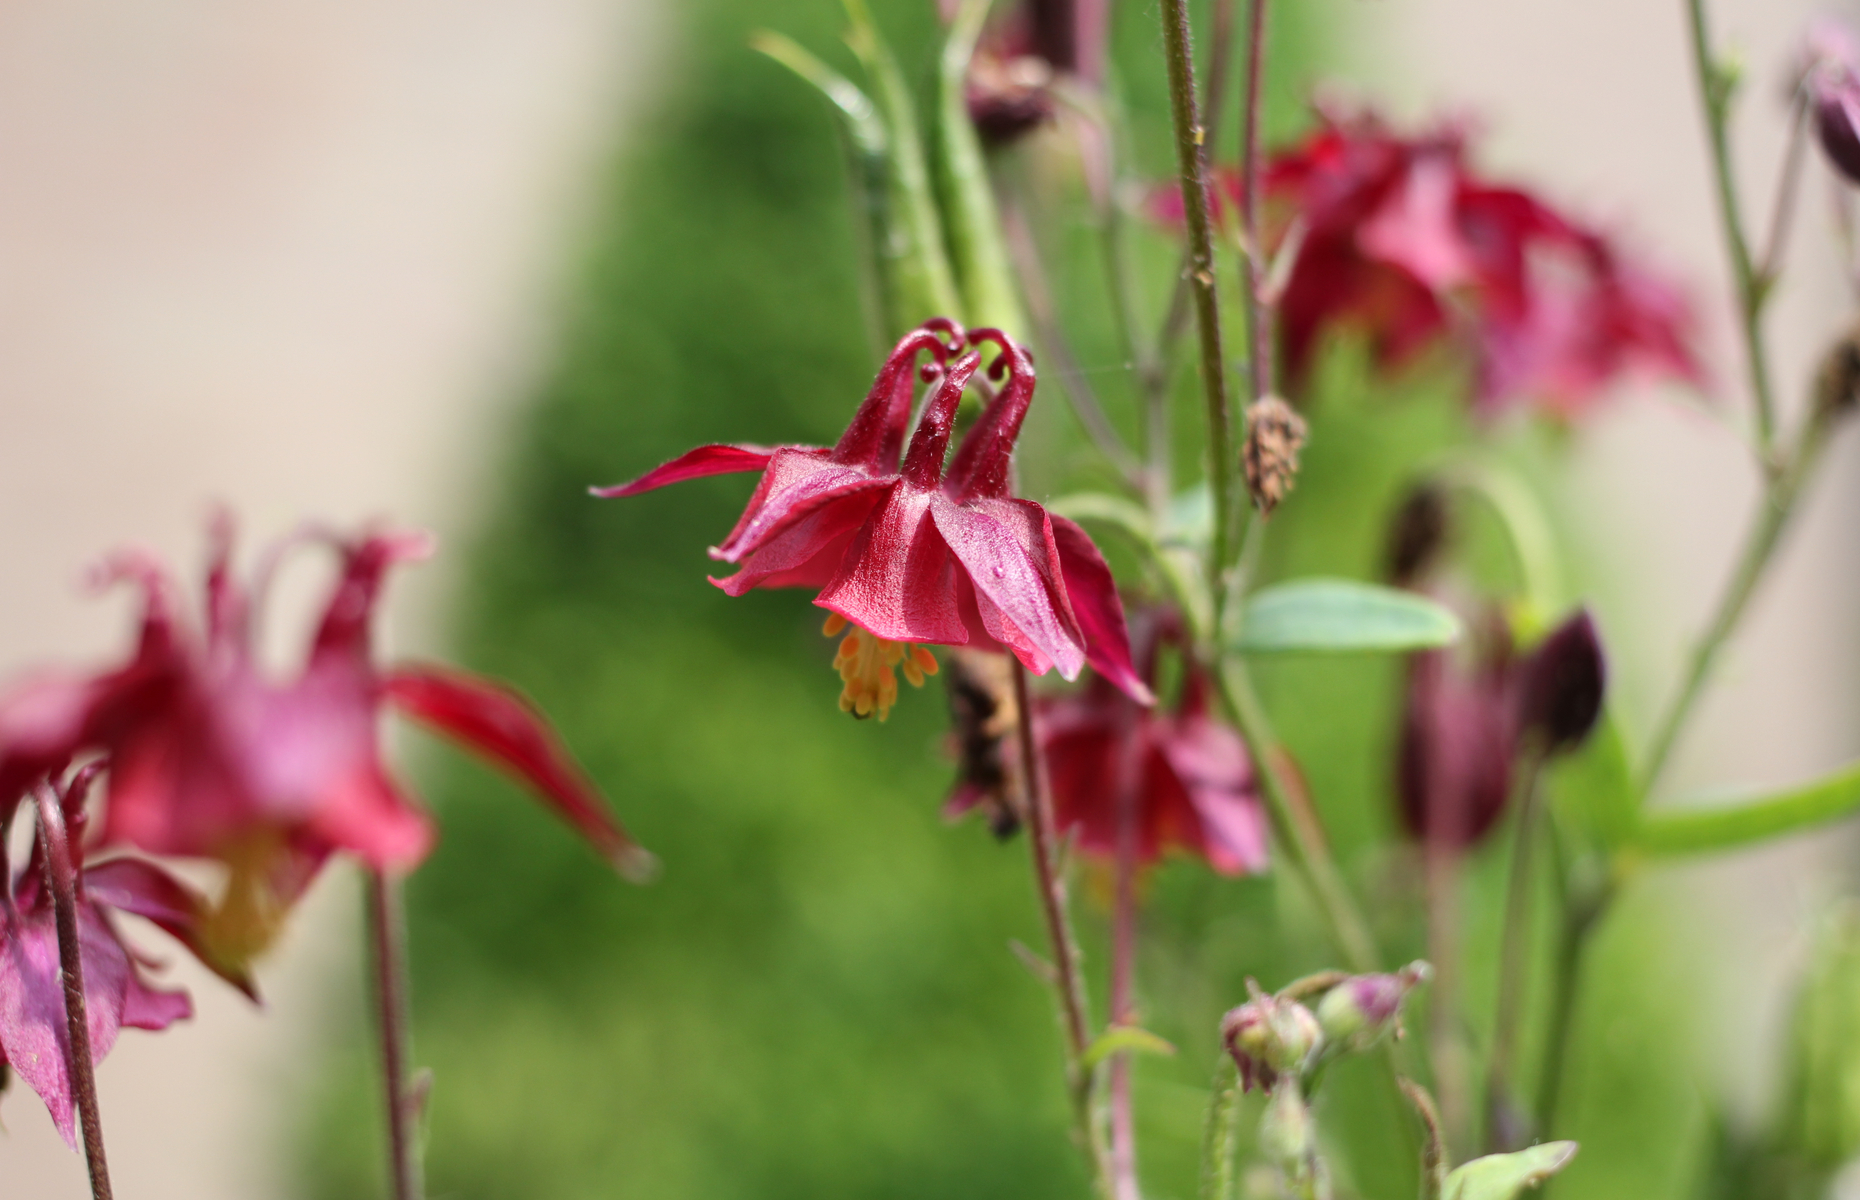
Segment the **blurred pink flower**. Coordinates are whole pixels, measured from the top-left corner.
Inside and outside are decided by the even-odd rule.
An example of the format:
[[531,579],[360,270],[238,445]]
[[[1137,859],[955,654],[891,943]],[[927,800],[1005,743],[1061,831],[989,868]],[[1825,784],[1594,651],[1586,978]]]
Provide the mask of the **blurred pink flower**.
[[[1415,137],[1398,136],[1373,114],[1323,115],[1315,133],[1271,158],[1263,181],[1269,254],[1298,239],[1278,307],[1288,373],[1295,384],[1305,377],[1325,333],[1346,328],[1364,333],[1378,366],[1394,369],[1441,342],[1457,343],[1473,356],[1475,409],[1487,415],[1526,403],[1563,417],[1579,416],[1607,386],[1634,370],[1698,383],[1703,375],[1691,345],[1691,316],[1680,289],[1621,254],[1609,238],[1569,218],[1524,190],[1489,183],[1469,169],[1463,128],[1447,124]],[[1239,176],[1230,171],[1217,175],[1222,208],[1239,203]],[[1180,220],[1180,197],[1159,189],[1153,208],[1164,220]]]
[[1849,29],[1829,19],[1814,24],[1805,40],[1801,58],[1800,77],[1814,114],[1819,141],[1832,164],[1851,183],[1860,184],[1860,49]]

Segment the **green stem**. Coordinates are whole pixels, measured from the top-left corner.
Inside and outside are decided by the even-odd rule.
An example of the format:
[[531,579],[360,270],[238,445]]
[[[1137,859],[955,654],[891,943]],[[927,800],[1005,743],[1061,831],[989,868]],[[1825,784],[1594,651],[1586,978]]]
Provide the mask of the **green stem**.
[[1380,969],[1380,955],[1307,804],[1288,786],[1281,766],[1284,753],[1275,738],[1244,666],[1229,656],[1217,673],[1222,700],[1248,751],[1261,785],[1280,849],[1311,892],[1334,946],[1350,971],[1369,974]]
[[1775,469],[1769,457],[1775,441],[1775,407],[1764,339],[1761,332],[1761,315],[1769,284],[1758,271],[1745,236],[1728,142],[1728,115],[1735,82],[1713,58],[1703,0],[1687,0],[1693,64],[1701,95],[1721,220],[1732,269],[1741,322],[1749,384],[1756,406],[1758,442],[1766,471]]
[[1200,1200],[1230,1200],[1234,1192],[1236,1147],[1241,1106],[1238,1070],[1231,1056],[1223,1052],[1217,1066],[1204,1125],[1200,1173]]
[[405,938],[405,922],[398,881],[379,871],[368,872],[368,911],[374,962],[385,1101],[387,1111],[392,1192],[395,1200],[422,1200],[423,1174],[417,1135],[417,1103],[410,1077]]
[[1225,569],[1229,556],[1232,513],[1231,484],[1234,467],[1222,336],[1215,274],[1209,197],[1204,148],[1205,133],[1198,114],[1187,0],[1161,0],[1163,36],[1180,183],[1188,235],[1188,279],[1199,331],[1201,370],[1209,431],[1209,482],[1214,508],[1214,527],[1208,570],[1214,632],[1220,630],[1226,599]]
[[1250,0],[1247,75],[1243,110],[1242,181],[1243,226],[1246,245],[1244,287],[1246,300],[1251,398],[1257,401],[1271,392],[1273,385],[1273,366],[1271,312],[1265,300],[1267,264],[1261,239],[1260,205],[1261,171],[1260,123],[1264,61],[1265,23],[1269,0]]
[[1530,1141],[1530,1130],[1518,1128],[1519,1113],[1513,1095],[1515,1070],[1521,1036],[1532,933],[1532,869],[1542,817],[1536,784],[1540,754],[1529,748],[1520,757],[1515,801],[1517,828],[1509,870],[1500,949],[1500,967],[1495,1010],[1493,1043],[1488,1062],[1486,1147],[1488,1153],[1518,1150]]
[[1547,1034],[1535,1105],[1536,1128],[1541,1137],[1550,1138],[1558,1134],[1561,1097],[1572,1047],[1575,1012],[1581,987],[1589,938],[1612,899],[1612,892],[1604,892],[1583,903],[1565,904],[1555,954]]

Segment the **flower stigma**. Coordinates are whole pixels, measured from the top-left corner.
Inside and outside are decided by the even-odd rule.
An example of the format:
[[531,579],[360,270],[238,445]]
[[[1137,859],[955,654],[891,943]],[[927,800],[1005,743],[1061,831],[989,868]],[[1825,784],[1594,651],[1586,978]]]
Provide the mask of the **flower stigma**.
[[833,663],[843,682],[839,708],[862,720],[875,715],[882,723],[897,700],[898,688],[893,668],[900,669],[913,687],[922,687],[925,676],[938,674],[937,659],[924,647],[879,638],[855,625],[838,613],[830,613],[823,626],[823,636],[834,637],[845,631]]

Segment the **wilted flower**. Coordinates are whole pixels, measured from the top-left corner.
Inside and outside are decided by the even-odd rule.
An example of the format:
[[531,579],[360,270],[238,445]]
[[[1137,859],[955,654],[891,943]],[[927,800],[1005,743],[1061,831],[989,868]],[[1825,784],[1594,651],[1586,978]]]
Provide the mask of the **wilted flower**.
[[[120,910],[149,918],[190,946],[197,945],[203,899],[153,864],[123,857],[91,865],[83,861],[84,804],[93,770],[88,768],[57,789],[78,874],[77,921],[92,1065],[108,1055],[122,1026],[158,1031],[193,1014],[185,992],[158,989],[144,976],[145,957],[124,942],[113,915]],[[75,1148],[75,1108],[68,1062],[69,1038],[56,922],[40,844],[17,874],[8,871],[3,837],[7,822],[0,819],[0,1085],[9,1066],[42,1098],[63,1138]],[[249,993],[249,980],[234,977]]]
[[[1147,701],[1148,692],[1131,667],[1123,613],[1110,570],[1082,528],[1010,493],[1010,459],[1036,383],[1026,350],[997,330],[964,331],[939,319],[901,339],[836,447],[702,446],[626,485],[595,491],[601,496],[627,496],[702,475],[763,469],[762,478],[737,526],[711,556],[741,568],[715,584],[735,596],[755,587],[800,586],[819,589],[815,602],[851,624],[855,646],[835,660],[843,678],[842,709],[883,717],[896,690],[892,668],[908,664],[925,673],[935,667],[908,647],[941,644],[1011,652],[1036,675],[1054,668],[1070,680],[1088,663],[1132,695]],[[977,348],[988,342],[1001,347],[990,373],[1002,379],[998,392],[958,446],[946,472],[943,466],[961,394],[980,364]],[[938,361],[928,374],[935,382],[901,464],[897,458],[910,413],[915,357],[927,349]]]
[[1450,650],[1423,651],[1410,657],[1399,744],[1397,786],[1401,815],[1410,833],[1427,844],[1459,849],[1479,841],[1502,814],[1510,795],[1520,752],[1531,739],[1541,754],[1561,753],[1575,747],[1586,737],[1600,715],[1606,678],[1605,661],[1592,620],[1584,609],[1564,622],[1525,657],[1516,657],[1508,627],[1495,612],[1476,626],[1470,661],[1458,660]]
[[251,594],[232,576],[230,528],[220,522],[207,581],[204,622],[197,631],[177,611],[175,586],[159,565],[140,553],[116,556],[106,577],[135,581],[145,597],[140,644],[126,667],[92,674],[42,672],[0,697],[0,809],[9,812],[29,785],[86,752],[105,756],[110,772],[102,840],[158,854],[216,858],[233,869],[226,895],[201,925],[201,935],[220,963],[238,963],[265,945],[280,919],[333,853],[347,850],[376,870],[407,870],[423,859],[433,839],[429,819],[405,797],[382,763],[377,720],[384,702],[480,754],[525,782],[623,871],[642,872],[651,860],[625,833],[538,712],[517,694],[493,681],[426,664],[379,668],[372,659],[369,630],[373,607],[389,567],[427,552],[425,535],[373,533],[351,539],[316,535],[337,550],[342,568],[297,674],[283,681],[269,677],[256,660],[253,628],[267,579],[290,542],[268,554]]
[[1249,981],[1254,998],[1224,1014],[1221,1027],[1222,1042],[1239,1070],[1243,1092],[1257,1087],[1273,1092],[1281,1075],[1295,1077],[1311,1063],[1323,1043],[1324,1033],[1315,1014],[1298,1000],[1261,992]]
[[1307,429],[1305,421],[1281,399],[1275,396],[1266,396],[1254,402],[1246,409],[1246,436],[1243,448],[1242,465],[1252,503],[1263,517],[1269,515],[1292,489],[1299,466],[1298,454],[1306,439]]
[[[1109,861],[1118,853],[1121,807],[1126,798],[1132,806],[1135,863],[1146,866],[1174,849],[1199,857],[1220,873],[1234,875],[1262,870],[1267,862],[1267,835],[1255,774],[1239,736],[1209,713],[1209,680],[1201,667],[1187,662],[1179,698],[1169,711],[1142,707],[1097,675],[1079,693],[1035,700],[1035,732],[1049,782],[1058,830],[1073,835],[1081,852]],[[1151,612],[1138,622],[1145,678],[1154,679],[1157,642],[1175,637],[1174,622],[1164,614]]]
[[[1610,384],[1634,369],[1696,382],[1702,373],[1690,344],[1690,314],[1678,289],[1622,255],[1610,240],[1522,190],[1489,183],[1468,168],[1464,129],[1450,124],[1412,138],[1398,135],[1376,117],[1325,115],[1310,137],[1270,159],[1263,182],[1269,228],[1267,252],[1275,253],[1296,226],[1300,239],[1278,307],[1292,383],[1302,381],[1325,334],[1345,327],[1365,333],[1377,364],[1392,369],[1449,340],[1471,354],[1475,372],[1475,408],[1489,414],[1526,402],[1563,416],[1578,415]],[[1218,178],[1228,203],[1238,204],[1239,176],[1227,171]],[[1179,220],[1179,203],[1158,194],[1158,215]]]

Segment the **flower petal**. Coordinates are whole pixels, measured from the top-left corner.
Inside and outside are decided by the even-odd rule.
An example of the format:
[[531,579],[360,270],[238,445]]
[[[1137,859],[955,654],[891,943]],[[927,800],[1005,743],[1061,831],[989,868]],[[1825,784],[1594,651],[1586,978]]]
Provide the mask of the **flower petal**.
[[817,605],[838,613],[873,635],[892,641],[955,645],[966,644],[971,639],[957,603],[957,564],[930,515],[933,493],[900,484],[873,511],[846,552],[840,570],[814,600]]
[[[988,632],[1026,660],[1025,649],[1038,649],[1068,679],[1075,679],[1085,663],[1085,639],[1068,604],[1052,527],[1044,510],[1036,502],[1016,500],[979,500],[960,505],[939,493],[933,497],[930,510],[938,530],[975,587]],[[1010,631],[991,619],[991,607],[1013,624]]]
[[[844,500],[853,502],[861,519],[876,499],[870,494],[890,485],[897,476],[873,476],[853,468],[835,464],[814,452],[784,450],[777,452],[737,526],[723,543],[712,551],[712,557],[729,562],[738,562],[810,515]],[[841,524],[858,524],[842,518]]]
[[1122,602],[1110,569],[1087,533],[1072,520],[1048,514],[1068,600],[1085,638],[1087,660],[1093,668],[1141,704],[1154,704],[1154,697],[1133,666],[1128,629]]
[[427,664],[398,666],[384,680],[386,698],[409,716],[450,737],[507,770],[536,791],[565,820],[606,856],[623,875],[637,880],[651,876],[653,857],[633,840],[611,812],[597,788],[574,761],[545,718],[529,701],[512,689],[482,678]]
[[776,449],[750,444],[710,444],[693,449],[629,482],[611,486],[590,488],[591,494],[603,498],[615,498],[635,495],[687,480],[720,474],[763,470]]
[[259,1000],[256,984],[246,964],[216,953],[205,937],[204,924],[212,907],[206,897],[153,863],[136,858],[116,858],[87,867],[84,873],[85,894],[91,901],[147,919],[181,943],[204,965],[255,1002]]

